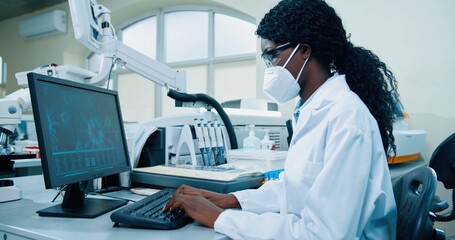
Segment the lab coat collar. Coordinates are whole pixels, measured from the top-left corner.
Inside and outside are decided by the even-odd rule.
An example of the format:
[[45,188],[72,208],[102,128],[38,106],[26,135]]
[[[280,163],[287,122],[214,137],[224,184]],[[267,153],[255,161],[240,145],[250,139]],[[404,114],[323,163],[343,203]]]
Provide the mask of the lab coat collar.
[[300,98],[298,101],[295,108],[294,115],[294,124],[303,124],[308,121],[310,117],[313,110],[317,110],[322,108],[335,101],[350,91],[350,89],[346,81],[345,75],[341,75],[335,72],[334,75],[328,79],[316,90],[304,103]]
[[304,103],[300,98],[296,106],[301,112],[304,109],[319,109],[336,100],[345,94],[350,91],[350,89],[346,81],[345,74],[341,75],[335,72],[334,75],[328,79],[317,89]]

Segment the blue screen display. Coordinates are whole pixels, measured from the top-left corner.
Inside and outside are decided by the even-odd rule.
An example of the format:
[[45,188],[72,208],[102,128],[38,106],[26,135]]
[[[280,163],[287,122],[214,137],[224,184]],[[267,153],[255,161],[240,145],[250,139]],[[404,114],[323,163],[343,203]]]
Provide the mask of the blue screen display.
[[125,137],[117,92],[41,75],[33,74],[29,78],[29,83],[36,126],[43,167],[43,171],[47,188],[54,187],[91,179],[125,171],[130,169]]

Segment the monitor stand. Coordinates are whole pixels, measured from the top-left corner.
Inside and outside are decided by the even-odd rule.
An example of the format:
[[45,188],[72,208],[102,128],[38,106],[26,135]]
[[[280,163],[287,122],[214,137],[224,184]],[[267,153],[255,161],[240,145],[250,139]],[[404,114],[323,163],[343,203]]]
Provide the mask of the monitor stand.
[[37,212],[39,216],[54,217],[79,218],[94,218],[125,205],[127,202],[127,200],[121,200],[90,198],[85,198],[85,190],[88,181],[77,183],[67,186],[62,204],[55,205],[38,211]]

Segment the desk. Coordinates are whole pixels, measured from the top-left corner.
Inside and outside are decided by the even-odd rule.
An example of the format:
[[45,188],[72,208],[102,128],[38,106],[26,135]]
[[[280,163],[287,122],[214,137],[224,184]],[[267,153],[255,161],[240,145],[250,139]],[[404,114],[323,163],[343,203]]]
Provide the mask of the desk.
[[429,165],[422,159],[424,158],[420,157],[418,159],[414,161],[396,164],[390,165],[389,166],[390,173],[392,181],[396,180],[399,177],[404,175],[409,172],[410,172],[415,169],[422,166]]
[[[42,174],[41,164],[41,160],[37,158],[32,158],[34,159],[13,159],[5,161],[6,160],[0,159],[1,162],[3,160],[0,167],[0,178],[13,177],[36,175]],[[8,162],[8,166],[4,163]],[[10,163],[12,166],[9,165]]]
[[37,158],[33,158],[35,159],[18,159],[12,160],[14,163],[13,168],[17,168],[34,167],[40,167],[41,165],[41,159]]
[[[222,239],[227,239],[227,237],[214,232],[213,229],[207,228],[197,223],[192,223],[180,229],[171,231],[163,230],[138,229],[122,228],[112,228],[113,224],[110,219],[110,213],[105,214],[97,218],[93,219],[58,218],[48,217],[39,217],[36,213],[37,210],[56,204],[50,202],[56,194],[57,190],[45,190],[43,176],[41,175],[15,178],[15,184],[23,190],[23,197],[21,200],[4,203],[0,203],[0,237],[7,233],[10,238],[17,237],[13,239],[72,239],[77,238],[85,240],[122,239]],[[417,161],[399,164],[390,166],[392,180],[416,168],[427,164],[422,159],[418,159]],[[116,192],[116,196],[137,200],[142,197],[133,194],[128,191]]]
[[[397,177],[402,175],[418,167],[426,165],[426,163],[420,156],[417,160],[409,162],[396,164],[392,165],[389,165],[390,172],[391,174],[391,178],[394,179]],[[13,159],[14,163],[13,167],[15,168],[36,167],[41,166],[41,160],[39,159],[24,159],[20,160],[14,160]]]
[[[15,184],[23,190],[23,196],[21,200],[3,203],[0,203],[0,237],[3,237],[6,232],[8,239],[76,239],[89,240],[94,239],[98,240],[109,239],[176,239],[228,239],[226,236],[216,233],[213,229],[205,227],[197,223],[191,223],[180,229],[176,230],[152,230],[148,229],[114,228],[110,218],[110,212],[94,219],[59,218],[49,217],[41,217],[36,214],[37,210],[56,204],[50,202],[56,194],[57,190],[45,190],[43,176],[41,175],[14,178]],[[130,193],[129,191],[115,192],[116,196],[137,200],[143,197]],[[60,203],[62,198],[58,197]]]
[[35,159],[18,159],[12,160],[14,163],[13,167],[15,174],[16,177],[27,176],[34,175],[38,175],[42,174],[41,161],[41,159],[37,158],[33,158]]

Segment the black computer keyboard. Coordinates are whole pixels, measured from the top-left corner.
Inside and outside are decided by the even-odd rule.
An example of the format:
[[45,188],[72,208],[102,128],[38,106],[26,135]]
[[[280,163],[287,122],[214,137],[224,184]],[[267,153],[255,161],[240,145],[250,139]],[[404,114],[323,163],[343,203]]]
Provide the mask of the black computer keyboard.
[[165,205],[172,196],[176,189],[164,189],[156,193],[146,197],[139,201],[128,205],[112,213],[110,217],[115,224],[114,226],[122,225],[147,228],[160,229],[176,229],[184,226],[193,220],[182,211],[162,212],[162,210]]

